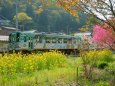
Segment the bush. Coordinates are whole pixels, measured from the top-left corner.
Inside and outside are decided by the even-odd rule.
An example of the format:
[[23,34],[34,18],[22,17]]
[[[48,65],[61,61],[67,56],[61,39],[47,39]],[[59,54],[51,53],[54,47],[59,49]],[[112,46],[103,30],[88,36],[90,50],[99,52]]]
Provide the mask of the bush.
[[107,82],[99,81],[101,82],[99,82],[94,86],[109,86],[111,85]]
[[85,51],[80,53],[81,56],[84,63],[86,64],[95,65],[98,60],[97,52],[98,53],[96,50],[91,50],[93,51]]
[[109,65],[105,70],[109,72],[109,74],[113,75],[114,77],[115,73],[115,62],[111,63]]
[[105,50],[101,50],[97,51],[99,50],[94,50],[86,52],[81,52],[80,54],[82,58],[83,62],[85,62],[85,64],[89,64],[90,66],[97,67],[102,69],[106,67],[107,65],[108,67],[108,62],[110,62],[114,61],[113,55],[111,51],[106,49]]
[[99,60],[102,61],[110,62],[114,60],[112,52],[109,50],[101,50],[103,51],[99,51],[98,54]]
[[99,69],[103,69],[109,65],[107,64],[109,63],[105,62],[100,61],[102,62],[98,62],[97,66]]

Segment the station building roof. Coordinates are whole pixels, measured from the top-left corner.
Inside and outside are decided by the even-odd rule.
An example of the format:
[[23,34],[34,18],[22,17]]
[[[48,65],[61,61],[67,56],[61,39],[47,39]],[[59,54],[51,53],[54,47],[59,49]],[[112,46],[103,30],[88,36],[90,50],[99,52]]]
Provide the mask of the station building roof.
[[16,28],[12,27],[2,26],[1,29],[4,28],[5,29],[12,30],[16,30]]

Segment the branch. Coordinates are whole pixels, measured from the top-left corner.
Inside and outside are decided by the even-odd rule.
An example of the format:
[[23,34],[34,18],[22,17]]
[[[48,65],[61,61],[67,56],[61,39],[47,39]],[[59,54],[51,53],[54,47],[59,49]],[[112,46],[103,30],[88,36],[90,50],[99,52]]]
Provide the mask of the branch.
[[115,13],[113,7],[111,0],[109,0],[111,12],[112,12],[114,17],[115,17]]
[[107,45],[113,50],[115,50],[114,48],[114,44],[113,46],[106,42]]

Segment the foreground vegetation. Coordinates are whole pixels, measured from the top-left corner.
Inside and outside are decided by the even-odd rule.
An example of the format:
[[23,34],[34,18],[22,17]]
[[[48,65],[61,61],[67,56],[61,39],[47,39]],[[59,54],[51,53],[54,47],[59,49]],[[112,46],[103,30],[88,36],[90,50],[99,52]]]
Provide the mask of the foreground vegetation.
[[111,51],[107,50],[104,50],[100,51],[92,51],[82,52],[78,58],[72,57],[67,56],[60,52],[54,51],[44,53],[36,54],[33,53],[33,54],[22,55],[21,53],[15,54],[17,53],[9,54],[5,54],[3,57],[1,54],[0,59],[0,86],[61,86],[77,86],[114,86],[115,78],[115,55],[113,55]]

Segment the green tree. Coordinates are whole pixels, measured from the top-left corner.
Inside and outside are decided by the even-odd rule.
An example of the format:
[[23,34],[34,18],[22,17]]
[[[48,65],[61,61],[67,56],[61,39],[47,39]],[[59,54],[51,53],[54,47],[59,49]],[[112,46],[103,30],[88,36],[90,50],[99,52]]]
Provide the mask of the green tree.
[[[28,16],[25,12],[20,12],[19,14],[18,12],[17,19],[18,17],[18,21],[21,25],[25,26],[24,25],[31,22],[32,20],[32,18]],[[16,16],[15,15],[13,19],[16,20]],[[24,27],[23,26],[23,28],[24,28]]]

